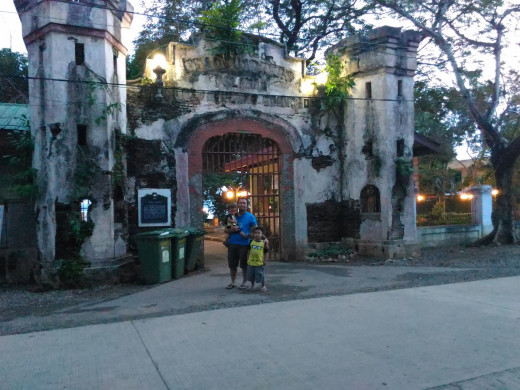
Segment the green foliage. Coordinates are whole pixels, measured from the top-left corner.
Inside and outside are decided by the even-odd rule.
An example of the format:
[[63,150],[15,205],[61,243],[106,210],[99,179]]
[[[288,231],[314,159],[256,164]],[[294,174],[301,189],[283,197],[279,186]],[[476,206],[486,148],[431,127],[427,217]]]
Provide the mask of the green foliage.
[[349,255],[353,252],[352,251],[351,249],[344,248],[338,245],[331,245],[329,247],[317,250],[318,251],[313,252],[308,255],[310,257],[323,257],[328,258],[330,257],[335,258],[341,255]]
[[220,54],[228,59],[235,55],[253,52],[253,48],[250,42],[242,34],[242,32],[237,30],[241,23],[241,16],[243,8],[242,0],[230,0],[226,1],[218,1],[214,2],[211,8],[203,12],[199,19],[203,26],[202,30],[206,38],[217,41],[218,45],[210,50],[214,54]]
[[37,170],[32,167],[32,158],[34,147],[34,139],[29,131],[19,131],[8,134],[8,141],[13,149],[14,154],[2,156],[13,169],[14,173],[8,176],[8,180],[13,187],[14,192],[22,198],[32,200],[36,199],[39,193],[36,181]]
[[87,93],[88,105],[92,107],[95,104],[96,100],[96,95],[95,93],[98,86],[98,83],[94,80],[90,78],[87,81]]
[[383,162],[380,156],[379,155],[375,155],[373,158],[374,170],[376,177],[379,177],[383,163]]
[[28,82],[26,78],[28,75],[28,60],[26,55],[20,53],[14,52],[6,48],[4,49],[0,49],[0,75],[2,75],[2,88],[0,88],[0,102],[15,103],[21,103],[23,104],[28,102]]
[[434,222],[438,224],[442,224],[446,223],[446,215],[445,208],[444,204],[440,198],[439,200],[434,206],[430,212],[428,217],[429,221]]
[[441,160],[437,160],[435,156],[421,158],[419,169],[419,187],[422,193],[434,195],[443,195],[447,193],[454,193],[461,189],[461,176],[460,172],[449,168],[448,163]]
[[121,112],[122,108],[122,106],[120,102],[116,102],[114,103],[108,104],[103,110],[101,115],[95,119],[95,123],[98,125],[107,120],[108,116],[110,116],[114,113],[117,112]]
[[58,260],[58,274],[62,283],[67,287],[73,288],[80,287],[82,282],[84,268],[90,266],[90,263],[83,258],[80,254],[76,256],[71,258]]
[[[316,53],[337,42],[366,28],[362,16],[369,13],[375,6],[372,2],[361,3],[356,0],[307,0],[295,1],[273,0],[241,0],[239,17],[241,30],[258,30],[263,29],[273,35],[278,36],[280,41],[293,55],[306,57],[310,64],[315,57]],[[160,17],[149,17],[135,44],[137,49],[127,68],[127,78],[132,79],[140,76],[144,68],[145,60],[153,50],[163,47],[171,41],[188,42],[190,34],[208,28],[221,27],[221,25],[206,24],[203,13],[216,7],[228,6],[234,8],[232,0],[149,0],[145,13]],[[244,48],[243,41],[230,40],[230,45]],[[236,23],[236,19],[216,15],[221,19],[226,19]],[[231,54],[234,49],[229,47]]]
[[82,147],[78,145],[76,168],[74,174],[73,188],[69,197],[71,203],[78,202],[84,199],[91,197],[91,189],[97,174],[99,173],[100,169],[94,158],[90,158]]
[[244,187],[248,182],[248,176],[234,173],[230,174],[207,174],[203,176],[203,193],[205,202],[208,204],[211,212],[221,220],[223,219],[227,212],[227,206],[228,202],[223,198],[222,187],[235,188],[233,189]]
[[76,212],[75,218],[71,218],[69,222],[69,229],[72,239],[74,240],[78,247],[81,247],[85,240],[92,235],[95,224],[91,221],[86,221],[79,219],[80,215]]
[[114,165],[112,171],[112,183],[114,187],[119,186],[124,189],[125,180],[126,174],[125,176],[124,163],[123,165],[124,153],[122,147],[116,147],[114,154]]
[[401,176],[404,177],[409,177],[414,174],[413,173],[413,164],[411,160],[407,158],[403,157],[400,157],[395,160],[396,168],[396,173]]
[[327,64],[326,69],[328,74],[327,81],[325,85],[325,93],[324,104],[327,109],[331,110],[341,106],[349,96],[351,90],[355,84],[354,78],[351,74],[344,76],[344,66],[337,55],[329,55],[327,58]]

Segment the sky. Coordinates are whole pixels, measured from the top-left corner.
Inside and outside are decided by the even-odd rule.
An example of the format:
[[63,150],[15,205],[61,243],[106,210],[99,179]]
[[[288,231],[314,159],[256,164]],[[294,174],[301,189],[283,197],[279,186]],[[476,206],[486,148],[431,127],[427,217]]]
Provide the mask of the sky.
[[[21,24],[15,8],[13,0],[0,0],[0,48],[10,48],[11,50],[27,54],[24,42],[23,41]],[[145,17],[141,15],[134,15],[134,19],[130,28],[124,34],[124,45],[133,53],[133,46],[132,42],[137,36],[145,20]],[[131,1],[135,12],[143,12],[143,9],[140,5],[140,0]]]
[[[0,48],[9,48],[14,51],[26,53],[26,49],[23,41],[22,34],[21,24],[16,11],[13,0],[0,0]],[[133,53],[133,41],[137,36],[145,21],[145,17],[141,15],[134,15],[134,19],[130,28],[123,32],[123,44],[128,48],[130,53]],[[467,153],[465,145],[457,149],[458,159],[467,159],[470,157]],[[134,7],[134,11],[138,13],[145,11],[141,5],[141,0],[134,0],[132,3]],[[513,44],[517,50],[514,53],[515,57],[514,61],[518,64],[517,69],[520,69],[520,58],[518,55],[518,49],[517,44]],[[385,23],[397,25],[396,23],[388,23],[389,21],[385,19]]]

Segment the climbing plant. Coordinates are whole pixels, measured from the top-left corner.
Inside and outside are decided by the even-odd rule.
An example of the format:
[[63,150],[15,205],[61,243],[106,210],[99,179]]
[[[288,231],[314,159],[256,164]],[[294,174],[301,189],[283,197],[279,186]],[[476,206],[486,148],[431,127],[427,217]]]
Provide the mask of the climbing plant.
[[401,176],[406,178],[410,177],[413,173],[413,165],[411,160],[403,157],[400,157],[395,160],[396,166],[396,173]]
[[36,182],[36,169],[32,168],[32,158],[34,147],[34,139],[29,131],[19,131],[8,134],[9,144],[12,146],[13,154],[4,156],[4,159],[7,160],[7,164],[12,167],[14,172],[7,177],[15,193],[22,198],[32,200],[36,199],[38,192],[38,186]]
[[331,53],[327,58],[326,70],[328,75],[325,85],[325,96],[323,100],[325,107],[330,110],[335,110],[343,104],[349,96],[351,89],[356,85],[352,74],[344,75],[344,66],[338,56]]

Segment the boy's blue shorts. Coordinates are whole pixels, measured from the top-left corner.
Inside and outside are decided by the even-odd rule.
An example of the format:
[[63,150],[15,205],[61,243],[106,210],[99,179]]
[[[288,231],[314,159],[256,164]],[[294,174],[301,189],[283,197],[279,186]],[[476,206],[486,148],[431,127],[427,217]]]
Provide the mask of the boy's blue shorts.
[[251,282],[252,283],[265,283],[265,275],[264,266],[254,266],[248,265],[247,268],[247,272],[246,277],[247,281]]

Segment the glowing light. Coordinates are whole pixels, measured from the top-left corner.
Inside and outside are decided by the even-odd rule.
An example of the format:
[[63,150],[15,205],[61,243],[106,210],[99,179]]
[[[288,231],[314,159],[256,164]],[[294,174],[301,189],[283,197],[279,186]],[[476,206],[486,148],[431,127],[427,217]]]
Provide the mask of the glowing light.
[[472,194],[468,194],[464,193],[460,195],[460,199],[463,200],[470,200],[474,197],[473,196]]
[[160,54],[156,54],[153,59],[152,62],[153,69],[154,67],[160,66],[161,68],[166,69],[168,65],[166,59],[164,55]]
[[497,189],[493,189],[491,193],[493,196],[494,196],[498,195],[499,191]]
[[425,199],[423,195],[417,195],[417,201],[419,201],[419,202],[424,200]]
[[234,199],[235,197],[235,193],[232,191],[226,191],[225,193],[225,197],[230,200]]
[[326,72],[322,72],[317,75],[315,79],[315,83],[319,85],[325,85],[327,81],[328,77],[328,73]]
[[249,193],[246,191],[241,191],[237,193],[237,197],[239,198],[248,197]]
[[314,83],[315,84],[314,80],[310,79],[305,79],[307,80],[303,80],[301,86],[301,92],[306,95],[310,95],[314,93],[315,87]]
[[156,75],[153,71],[154,68],[155,70],[158,66],[159,67],[165,70],[168,68],[168,64],[164,55],[162,54],[157,54],[152,58],[154,59],[149,60],[149,64],[151,72],[151,76],[153,80],[155,80],[157,76]]

